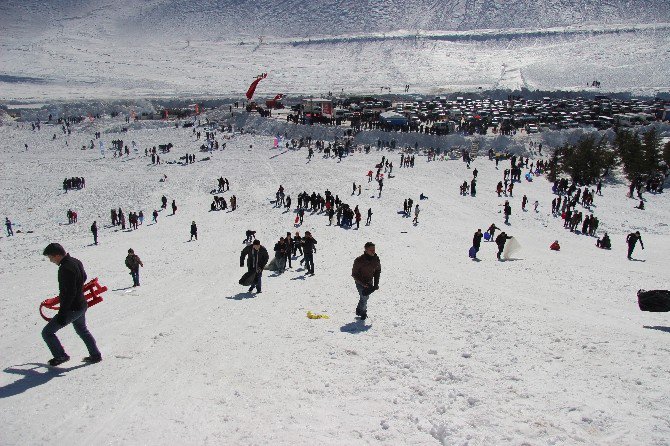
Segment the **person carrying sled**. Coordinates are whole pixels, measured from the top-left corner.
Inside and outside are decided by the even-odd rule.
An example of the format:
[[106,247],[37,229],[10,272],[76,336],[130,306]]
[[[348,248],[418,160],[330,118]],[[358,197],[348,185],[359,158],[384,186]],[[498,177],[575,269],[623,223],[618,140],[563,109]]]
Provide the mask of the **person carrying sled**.
[[630,261],[632,259],[631,257],[637,241],[639,241],[643,250],[644,250],[644,247],[639,230],[634,233],[631,233],[627,235],[626,241],[628,245],[628,252],[627,257]]
[[495,231],[501,229],[494,225],[493,223],[487,230],[487,232],[490,236],[489,240],[492,241],[494,241],[494,237]]
[[133,281],[133,287],[140,286],[139,279],[139,268],[144,266],[141,259],[135,254],[133,248],[128,249],[128,254],[125,260],[125,265],[129,268]]
[[381,269],[381,265],[379,257],[375,254],[375,245],[371,242],[367,242],[364,246],[364,253],[355,259],[352,269],[352,276],[355,282],[356,288],[359,294],[359,301],[356,310],[356,315],[361,317],[361,321],[367,319],[367,302],[371,293],[379,289],[379,284]]
[[59,266],[58,275],[60,307],[56,316],[52,318],[42,330],[42,336],[53,356],[48,362],[50,366],[58,366],[70,359],[56,335],[57,331],[71,323],[77,334],[88,348],[89,356],[82,359],[86,363],[99,363],[102,359],[102,355],[97,347],[95,339],[86,326],[85,314],[87,310],[87,305],[82,288],[86,282],[87,276],[82,263],[68,254],[59,243],[51,243],[43,250],[43,255],[49,258],[50,262]]
[[255,272],[255,279],[248,291],[250,294],[255,287],[258,294],[262,293],[261,289],[262,281],[262,272],[269,259],[269,255],[266,248],[262,246],[259,240],[255,239],[252,244],[247,246],[241,251],[240,260],[240,267],[243,267],[246,259],[246,265],[249,273]]
[[501,255],[504,249],[507,240],[511,239],[512,237],[507,235],[503,230],[496,238],[495,241],[498,247],[497,258],[498,260],[502,260]]
[[480,228],[474,233],[473,238],[473,242],[474,254],[471,258],[475,259],[477,258],[476,256],[479,250],[480,250],[481,242],[483,235],[483,234]]

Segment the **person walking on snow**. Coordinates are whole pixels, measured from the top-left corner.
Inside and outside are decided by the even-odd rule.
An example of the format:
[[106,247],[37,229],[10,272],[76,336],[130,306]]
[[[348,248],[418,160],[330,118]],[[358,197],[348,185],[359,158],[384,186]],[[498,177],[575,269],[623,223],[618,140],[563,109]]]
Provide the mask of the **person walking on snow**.
[[12,227],[12,224],[8,217],[6,217],[5,224],[7,232],[7,237],[12,236],[14,235]]
[[139,268],[144,266],[139,257],[135,254],[132,248],[128,250],[128,254],[125,260],[125,265],[129,268],[133,281],[133,287],[140,286],[139,279]]
[[59,266],[58,275],[60,307],[57,314],[47,324],[42,331],[42,336],[53,356],[48,362],[50,366],[58,366],[70,359],[56,335],[57,331],[72,323],[76,333],[82,339],[88,350],[90,356],[83,358],[83,362],[96,363],[102,361],[102,355],[97,347],[95,339],[86,326],[85,314],[87,310],[87,305],[82,288],[86,282],[87,276],[82,263],[68,254],[59,243],[51,243],[43,250],[43,255],[48,257],[50,262]]
[[262,246],[260,240],[255,239],[252,244],[247,246],[241,251],[240,260],[240,267],[244,267],[245,257],[248,272],[256,272],[254,283],[251,286],[247,292],[251,293],[255,287],[258,294],[262,293],[261,287],[262,283],[262,272],[269,259],[269,255],[266,248]]
[[359,301],[356,310],[356,315],[360,316],[361,320],[367,319],[367,303],[371,293],[379,289],[379,284],[381,269],[381,265],[380,260],[375,251],[375,245],[371,242],[367,242],[364,246],[364,253],[355,259],[352,269],[352,276],[355,282],[356,288],[359,294]]
[[311,231],[306,231],[302,242],[304,253],[305,268],[307,269],[307,274],[314,276],[314,265],[313,254],[315,250],[315,246],[317,242],[312,236]]
[[511,207],[509,203],[510,202],[506,200],[504,206],[504,210],[505,224],[508,224],[509,226],[509,218],[511,214]]
[[197,226],[195,221],[192,221],[192,223],[190,229],[190,236],[191,236],[189,241],[192,241],[195,236],[196,241],[198,240],[197,233]]
[[172,211],[172,215],[174,215],[176,214],[177,206],[175,201],[174,198],[171,204]]
[[96,221],[94,221],[90,229],[93,235],[95,245],[98,245],[98,240],[97,238],[98,230]]
[[494,241],[494,235],[496,230],[501,229],[494,225],[493,223],[488,229],[487,232],[488,232],[490,236],[489,240],[492,241]]
[[415,207],[414,213],[414,217],[413,222],[415,225],[418,224],[418,216],[420,212],[419,206],[418,203]]

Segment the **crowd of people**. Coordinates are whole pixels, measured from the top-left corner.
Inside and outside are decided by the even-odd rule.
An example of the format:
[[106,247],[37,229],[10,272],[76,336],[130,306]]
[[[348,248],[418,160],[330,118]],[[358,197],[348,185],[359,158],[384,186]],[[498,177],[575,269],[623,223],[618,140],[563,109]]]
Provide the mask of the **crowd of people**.
[[77,189],[81,189],[85,187],[85,179],[82,177],[73,177],[71,178],[67,178],[63,180],[63,190],[68,191],[68,190]]
[[[304,265],[305,276],[315,276],[315,258],[318,242],[311,232],[289,231],[272,245],[274,256],[270,258],[268,251],[256,237],[256,231],[248,230],[244,241],[245,245],[240,254],[240,267],[247,266],[248,292],[262,293],[262,271],[269,270],[280,274],[292,267],[295,260]],[[358,205],[349,204],[328,189],[323,192],[298,192],[295,204],[283,186],[279,185],[272,203],[274,207],[295,214],[295,230],[304,225],[305,212],[326,218],[329,226],[335,225],[344,229],[360,229],[362,213]],[[596,236],[600,222],[591,212],[595,195],[601,195],[602,182],[594,190],[571,183],[566,179],[556,180],[553,186],[552,215],[563,219],[565,228],[575,233]],[[58,326],[49,322],[43,331],[43,336],[54,357],[49,363],[56,366],[69,359],[55,335],[57,330],[71,322],[90,350],[87,362],[98,362],[103,358],[86,326],[80,295],[67,291],[61,297],[65,303],[58,316]],[[366,242],[363,254],[356,258],[352,267],[352,276],[359,297],[354,313],[362,320],[367,319],[367,304],[371,294],[379,289],[381,264],[373,242]],[[544,172],[546,165],[544,159],[532,160],[528,157],[512,155],[509,159],[510,167],[503,170],[501,180],[495,190],[496,196],[508,198],[501,206],[505,224],[510,225],[514,185],[521,183],[524,169],[528,181]],[[44,251],[44,255],[72,274],[62,286],[71,286],[80,290],[86,278],[82,263],[69,256],[60,245],[52,243]],[[474,233],[469,256],[476,260],[484,239],[496,243],[496,259],[503,260],[506,244],[514,238],[494,224],[484,232],[480,228]],[[381,198],[385,180],[393,179],[393,163],[385,156],[368,171],[368,184],[374,178],[378,186],[377,198]],[[143,224],[144,216],[143,211],[129,213],[127,218],[122,208],[110,210],[111,225],[132,230]],[[316,140],[315,145],[324,157],[341,158],[354,149],[349,140],[341,140],[332,146]],[[125,262],[133,281],[133,287],[140,286],[139,271],[144,265],[133,249],[129,249]],[[411,197],[403,201],[402,215],[417,225],[421,208]],[[214,195],[210,210],[236,210],[237,198],[234,194],[227,199],[222,196]],[[460,194],[476,198],[479,171],[475,168],[470,179],[460,184]],[[639,230],[626,237],[629,260],[638,242],[645,249]],[[402,152],[399,164],[400,168],[415,168],[416,154]],[[63,186],[65,190],[85,187],[84,178],[64,179]],[[221,176],[213,193],[222,194],[230,190],[229,180]],[[612,243],[605,232],[596,244],[599,248],[610,249]],[[198,240],[197,222],[191,221],[189,241]],[[354,182],[351,189],[352,200],[361,195],[362,184]],[[116,140],[111,143],[115,151],[129,150],[122,140]],[[151,155],[153,163],[161,163],[155,148],[145,150],[145,156]],[[300,144],[307,144],[309,161],[314,155],[311,138],[305,138]],[[98,226],[95,220],[90,229],[94,239],[94,246],[98,244]],[[468,152],[463,151],[463,161],[467,170],[474,161]],[[631,198],[635,189],[641,199],[642,183],[636,182],[631,188]],[[68,214],[69,223],[77,223],[77,213],[69,209]],[[527,211],[528,197],[524,193],[521,203],[521,211]],[[8,235],[13,235],[12,224],[7,216],[5,223]],[[372,225],[372,207],[367,209],[366,225]],[[657,191],[658,185],[652,181],[647,181],[647,190]],[[167,209],[168,199],[164,194],[161,198],[161,210]],[[171,200],[172,216],[178,211],[176,199]],[[195,163],[195,154],[184,157],[187,163]],[[213,132],[206,132],[206,141],[215,141]],[[428,161],[435,161],[436,151],[429,151]],[[152,214],[153,222],[157,224],[158,210],[154,209]],[[560,250],[556,240],[551,246],[551,250]],[[534,200],[534,211],[538,212],[539,201]],[[496,155],[496,167],[502,159]],[[428,199],[422,192],[419,200]],[[494,160],[490,151],[488,160]],[[194,129],[194,136],[201,137]]]

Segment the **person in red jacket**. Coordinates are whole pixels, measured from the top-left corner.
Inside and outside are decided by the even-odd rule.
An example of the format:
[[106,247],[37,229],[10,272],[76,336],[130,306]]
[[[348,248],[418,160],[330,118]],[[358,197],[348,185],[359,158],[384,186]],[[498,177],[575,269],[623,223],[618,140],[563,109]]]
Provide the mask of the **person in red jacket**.
[[551,250],[560,251],[560,246],[557,240],[555,240],[550,246],[550,248]]

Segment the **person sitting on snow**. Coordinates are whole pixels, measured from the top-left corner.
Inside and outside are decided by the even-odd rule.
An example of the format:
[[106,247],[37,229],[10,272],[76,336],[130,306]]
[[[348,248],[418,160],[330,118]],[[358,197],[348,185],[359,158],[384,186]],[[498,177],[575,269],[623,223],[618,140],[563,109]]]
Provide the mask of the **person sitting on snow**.
[[550,246],[550,248],[551,250],[560,251],[560,246],[557,240],[555,240]]
[[602,238],[603,239],[598,239],[596,243],[596,246],[602,249],[611,249],[611,242],[609,237],[607,233],[606,232]]

